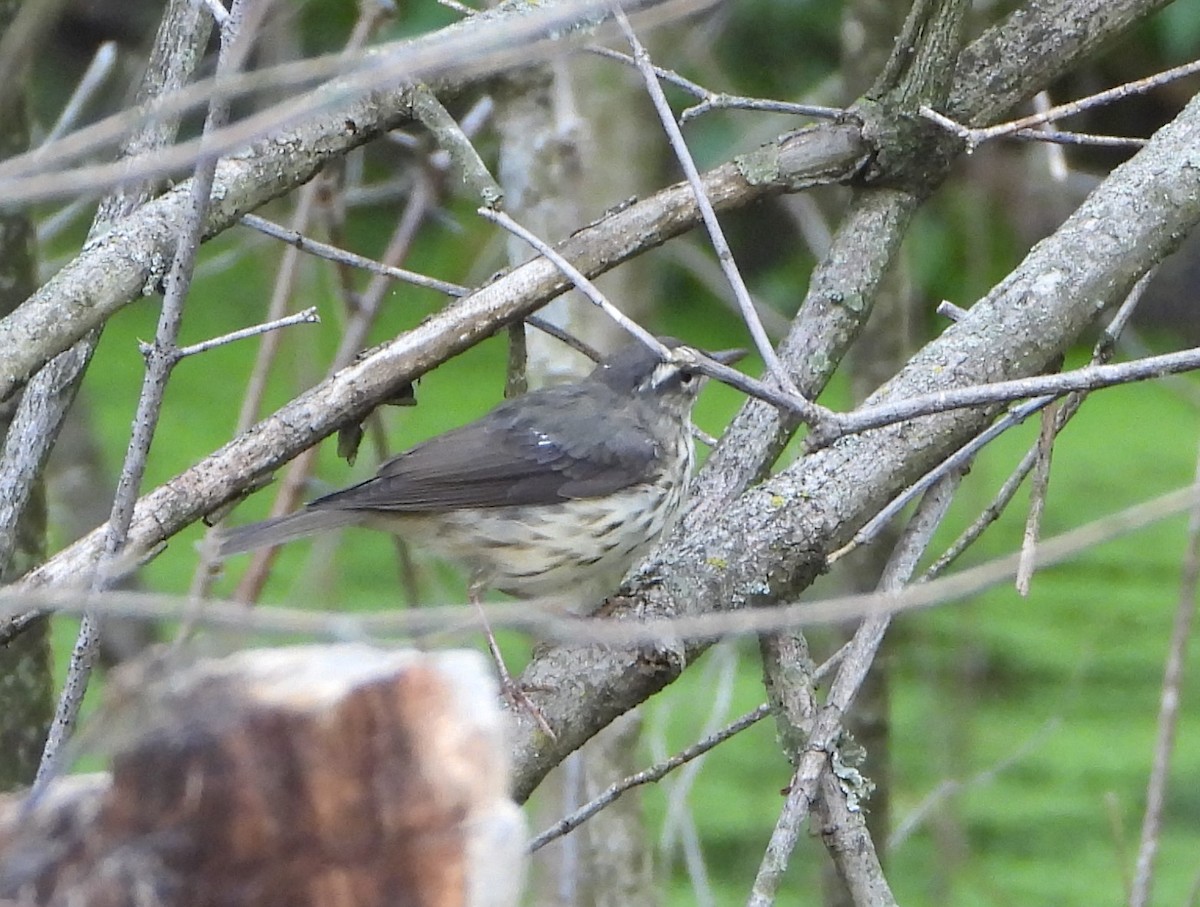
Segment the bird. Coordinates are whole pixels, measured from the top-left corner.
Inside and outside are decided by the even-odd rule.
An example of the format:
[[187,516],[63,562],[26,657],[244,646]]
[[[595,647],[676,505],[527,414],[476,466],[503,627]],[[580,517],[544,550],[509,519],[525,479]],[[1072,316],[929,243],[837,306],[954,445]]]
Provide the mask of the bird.
[[[392,532],[444,559],[467,566],[474,595],[489,587],[518,598],[566,596],[574,607],[598,604],[674,525],[682,509],[695,457],[690,415],[704,377],[681,363],[663,360],[647,345],[634,341],[617,350],[579,382],[546,387],[502,403],[480,419],[427,440],[384,462],[370,479],[316,499],[298,512],[220,533],[220,558],[345,526],[360,525]],[[710,355],[724,365],[739,360],[745,351],[727,350]],[[659,338],[668,350],[683,346],[675,337]]]

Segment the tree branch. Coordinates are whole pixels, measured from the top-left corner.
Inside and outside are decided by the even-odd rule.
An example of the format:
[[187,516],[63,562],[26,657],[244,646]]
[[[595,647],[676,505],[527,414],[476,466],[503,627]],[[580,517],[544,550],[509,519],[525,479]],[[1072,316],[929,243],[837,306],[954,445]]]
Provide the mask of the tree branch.
[[[1100,306],[1121,300],[1140,274],[1168,254],[1200,217],[1200,104],[1197,98],[1130,161],[1113,172],[1056,233],[1038,245],[1014,271],[960,321],[916,355],[898,376],[867,402],[870,406],[915,395],[1038,373],[1092,322]],[[875,511],[981,428],[989,417],[984,411],[960,410],[844,439],[799,461],[727,505],[703,527],[671,538],[616,599],[648,618],[768,605],[805,589],[824,569],[825,555],[848,539]],[[532,662],[524,677],[529,687],[550,689],[537,702],[558,735],[557,744],[545,745],[518,715],[516,791],[524,798],[550,766],[610,719],[669,683],[707,644],[680,644],[630,652],[565,647],[546,651]]]

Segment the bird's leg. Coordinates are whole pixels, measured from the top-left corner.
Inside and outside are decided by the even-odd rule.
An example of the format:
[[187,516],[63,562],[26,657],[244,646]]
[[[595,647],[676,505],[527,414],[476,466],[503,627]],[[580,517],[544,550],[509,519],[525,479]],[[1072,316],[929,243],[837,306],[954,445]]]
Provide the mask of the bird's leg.
[[479,579],[474,579],[468,587],[468,596],[471,603],[475,606],[484,631],[488,648],[496,666],[502,694],[515,707],[525,708],[543,731],[553,740],[557,738],[541,711],[528,697],[518,683],[514,681],[507,667],[492,630],[482,603],[482,594],[486,584]]

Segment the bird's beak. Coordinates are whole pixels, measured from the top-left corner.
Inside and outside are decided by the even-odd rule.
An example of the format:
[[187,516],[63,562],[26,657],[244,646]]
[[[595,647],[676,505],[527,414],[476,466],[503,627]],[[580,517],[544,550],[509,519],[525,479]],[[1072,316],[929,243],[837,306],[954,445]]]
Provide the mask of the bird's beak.
[[741,348],[734,348],[725,350],[705,353],[707,356],[715,361],[724,365],[732,365],[743,359],[748,354],[748,350]]

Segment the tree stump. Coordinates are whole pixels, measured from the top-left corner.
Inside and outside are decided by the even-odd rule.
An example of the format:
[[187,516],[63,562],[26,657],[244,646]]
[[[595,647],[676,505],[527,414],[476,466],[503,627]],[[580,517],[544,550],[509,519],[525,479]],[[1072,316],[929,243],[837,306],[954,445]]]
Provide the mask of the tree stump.
[[478,653],[385,651],[358,644],[247,651],[225,658],[202,661],[157,681],[119,708],[134,729],[113,754],[111,775],[59,779],[37,797],[0,801],[0,899],[22,904],[116,907],[140,905],[228,905],[474,907],[516,904],[523,872],[525,835],[520,813],[508,797],[508,755],[494,681]]

